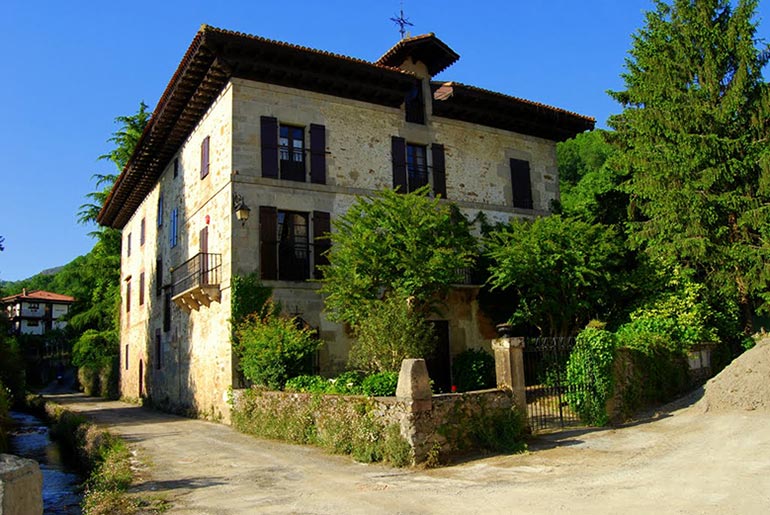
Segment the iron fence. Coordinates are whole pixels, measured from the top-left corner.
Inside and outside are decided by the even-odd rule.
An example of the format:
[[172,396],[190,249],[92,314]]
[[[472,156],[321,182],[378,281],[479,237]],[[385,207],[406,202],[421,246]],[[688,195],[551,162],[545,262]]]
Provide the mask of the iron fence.
[[574,394],[589,389],[591,385],[583,384],[571,384],[567,382],[566,371],[570,353],[574,347],[576,340],[572,337],[539,337],[525,339],[524,358],[526,401],[530,427],[535,431],[583,425],[582,421],[570,406],[570,398],[574,399]]

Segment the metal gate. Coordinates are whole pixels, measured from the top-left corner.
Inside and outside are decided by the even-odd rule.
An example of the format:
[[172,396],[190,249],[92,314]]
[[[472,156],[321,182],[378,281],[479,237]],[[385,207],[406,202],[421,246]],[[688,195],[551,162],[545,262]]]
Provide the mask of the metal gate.
[[524,364],[527,408],[529,425],[533,432],[550,429],[558,429],[583,425],[578,415],[569,406],[570,394],[589,389],[591,385],[568,385],[566,379],[566,368],[570,353],[576,343],[573,337],[538,337],[540,338],[526,338],[524,350]]

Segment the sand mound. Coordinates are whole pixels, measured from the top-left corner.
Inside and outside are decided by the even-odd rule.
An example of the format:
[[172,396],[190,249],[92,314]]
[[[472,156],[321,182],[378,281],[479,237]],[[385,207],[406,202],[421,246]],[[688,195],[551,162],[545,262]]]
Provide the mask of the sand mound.
[[703,409],[709,411],[757,410],[770,411],[770,337],[758,342],[755,347],[745,352],[737,358],[719,374],[705,384],[703,397],[697,404]]

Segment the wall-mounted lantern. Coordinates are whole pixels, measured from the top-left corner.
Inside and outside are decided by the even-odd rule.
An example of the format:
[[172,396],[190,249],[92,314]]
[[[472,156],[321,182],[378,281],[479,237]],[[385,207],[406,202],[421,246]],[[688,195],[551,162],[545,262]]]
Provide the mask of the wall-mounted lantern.
[[233,198],[234,209],[237,220],[241,221],[242,225],[245,225],[245,223],[248,219],[250,215],[250,209],[245,203],[242,196],[238,193],[234,193]]

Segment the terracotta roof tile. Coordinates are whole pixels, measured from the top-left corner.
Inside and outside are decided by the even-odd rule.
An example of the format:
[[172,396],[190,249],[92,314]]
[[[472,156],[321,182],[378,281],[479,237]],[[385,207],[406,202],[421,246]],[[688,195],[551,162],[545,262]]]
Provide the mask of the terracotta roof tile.
[[0,302],[5,303],[20,300],[41,301],[64,302],[75,302],[75,298],[70,296],[46,291],[40,290],[34,290],[29,292],[8,296],[0,299]]

